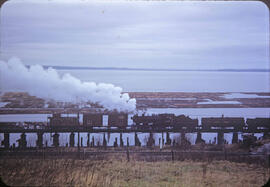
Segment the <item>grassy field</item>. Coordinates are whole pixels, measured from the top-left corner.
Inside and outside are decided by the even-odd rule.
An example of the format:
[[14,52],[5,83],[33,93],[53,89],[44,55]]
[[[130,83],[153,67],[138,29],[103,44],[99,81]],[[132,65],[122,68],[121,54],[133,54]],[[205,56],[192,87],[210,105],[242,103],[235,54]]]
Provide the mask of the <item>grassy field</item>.
[[53,160],[29,159],[21,159],[19,160],[11,159],[0,160],[0,176],[5,183],[12,186],[195,186],[242,186],[247,187],[262,186],[268,177],[267,169],[254,165],[243,164],[224,161],[215,161],[211,163],[202,162],[182,161],[168,162],[170,161],[155,162],[133,161],[127,162],[126,160],[116,159],[104,161],[78,160],[71,160],[57,159]]

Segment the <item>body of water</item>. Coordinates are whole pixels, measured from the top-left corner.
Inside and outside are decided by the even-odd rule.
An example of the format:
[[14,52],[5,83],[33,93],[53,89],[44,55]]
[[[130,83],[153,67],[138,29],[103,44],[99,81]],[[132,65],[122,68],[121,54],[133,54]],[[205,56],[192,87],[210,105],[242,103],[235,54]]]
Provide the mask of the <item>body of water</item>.
[[83,81],[92,81],[98,83],[110,83],[123,88],[123,91],[134,92],[138,91],[163,92],[270,92],[270,81],[269,72],[214,72],[192,71],[131,71],[109,70],[57,70],[62,75],[67,72]]

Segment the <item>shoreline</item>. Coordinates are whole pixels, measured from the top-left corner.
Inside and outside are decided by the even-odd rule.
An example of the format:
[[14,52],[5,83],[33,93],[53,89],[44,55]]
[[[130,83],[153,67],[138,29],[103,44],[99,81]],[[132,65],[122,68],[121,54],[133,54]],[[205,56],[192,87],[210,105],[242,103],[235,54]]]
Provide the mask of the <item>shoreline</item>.
[[[123,92],[129,94],[130,98],[135,98],[137,103],[136,106],[137,110],[141,110],[149,108],[173,108],[177,109],[184,108],[270,108],[270,92]],[[81,113],[85,113],[96,110],[101,108],[89,108],[67,107],[53,107],[45,108],[44,106],[45,100],[43,99],[31,96],[26,93],[22,93],[22,94],[18,96],[18,93],[10,92],[1,97],[1,102],[8,102],[12,104],[9,106],[5,106],[0,108],[0,114],[40,114],[56,112],[75,113],[79,112]],[[24,103],[22,104],[16,104],[18,103]]]

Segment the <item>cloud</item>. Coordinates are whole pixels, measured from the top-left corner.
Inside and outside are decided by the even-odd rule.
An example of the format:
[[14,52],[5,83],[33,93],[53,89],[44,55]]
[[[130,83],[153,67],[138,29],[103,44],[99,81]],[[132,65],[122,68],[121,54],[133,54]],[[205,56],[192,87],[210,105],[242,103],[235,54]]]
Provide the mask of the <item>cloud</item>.
[[28,64],[34,64],[40,57],[40,63],[57,65],[108,66],[142,67],[146,66],[164,68],[207,68],[215,66],[215,61],[218,67],[223,63],[224,68],[232,68],[237,67],[248,68],[263,67],[268,64],[268,52],[264,52],[269,48],[269,19],[268,10],[263,3],[255,2],[122,2],[96,2],[62,3],[51,2],[47,3],[7,3],[3,11],[3,27],[2,31],[3,45],[3,51],[7,51],[6,58],[15,55],[27,60]]

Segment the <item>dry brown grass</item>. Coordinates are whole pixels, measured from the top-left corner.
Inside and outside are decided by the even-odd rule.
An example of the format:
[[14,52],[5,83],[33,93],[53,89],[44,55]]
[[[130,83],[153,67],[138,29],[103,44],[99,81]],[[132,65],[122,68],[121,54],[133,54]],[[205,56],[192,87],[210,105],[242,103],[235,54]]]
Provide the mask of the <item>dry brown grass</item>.
[[186,161],[181,161],[171,162],[167,161],[157,162],[132,161],[128,162],[123,159],[116,159],[104,161],[100,161],[63,159],[50,159],[46,160],[36,159],[9,159],[5,160],[0,160],[0,174],[3,181],[7,184],[13,186],[178,186],[226,186],[243,186],[247,187],[262,186],[268,176],[266,169],[257,166],[237,163],[233,163],[225,161],[217,161],[210,163]]

